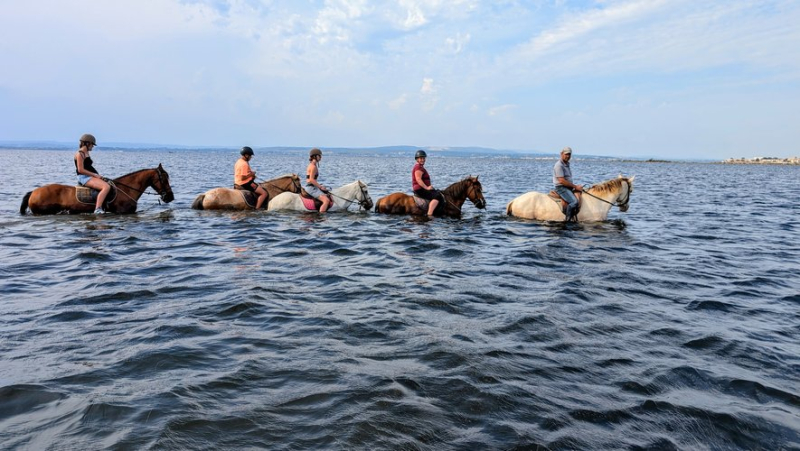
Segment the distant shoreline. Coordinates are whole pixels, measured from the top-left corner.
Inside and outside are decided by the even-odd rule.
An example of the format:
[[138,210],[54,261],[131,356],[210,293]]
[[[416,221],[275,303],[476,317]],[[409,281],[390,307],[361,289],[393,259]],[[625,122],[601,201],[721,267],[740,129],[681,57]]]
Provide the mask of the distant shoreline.
[[779,158],[775,157],[756,157],[752,158],[730,158],[721,162],[724,164],[750,164],[773,165],[800,165],[800,157]]

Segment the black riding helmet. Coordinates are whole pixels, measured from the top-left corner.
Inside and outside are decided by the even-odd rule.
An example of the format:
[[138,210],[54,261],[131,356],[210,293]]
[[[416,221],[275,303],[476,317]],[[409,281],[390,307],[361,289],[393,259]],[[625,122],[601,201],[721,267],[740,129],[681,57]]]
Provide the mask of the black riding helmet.
[[425,151],[423,150],[418,150],[415,154],[415,160],[418,158],[423,157],[427,158],[427,155]]
[[254,155],[253,149],[248,146],[245,146],[241,149],[240,154],[243,155]]

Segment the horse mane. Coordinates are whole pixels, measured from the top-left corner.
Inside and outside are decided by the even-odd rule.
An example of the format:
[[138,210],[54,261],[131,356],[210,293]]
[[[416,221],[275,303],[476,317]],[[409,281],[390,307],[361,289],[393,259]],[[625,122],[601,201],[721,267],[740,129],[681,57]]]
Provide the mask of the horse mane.
[[466,188],[464,186],[467,181],[474,181],[476,177],[468,176],[463,179],[459,181],[452,184],[443,190],[441,191],[451,197],[459,197]]
[[122,176],[121,176],[116,179],[120,179],[135,175],[142,172],[149,171],[153,171],[157,169],[155,168],[144,168]]
[[622,181],[628,181],[627,177],[613,179],[593,185],[589,189],[599,194],[599,193],[610,192],[616,190],[620,190],[622,187]]

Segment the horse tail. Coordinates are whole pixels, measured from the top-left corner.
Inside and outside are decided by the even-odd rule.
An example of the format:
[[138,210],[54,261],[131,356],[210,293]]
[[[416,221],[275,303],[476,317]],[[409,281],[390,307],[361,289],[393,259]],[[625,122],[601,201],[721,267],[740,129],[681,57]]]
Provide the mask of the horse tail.
[[204,210],[203,203],[205,196],[205,194],[199,194],[195,199],[191,207],[193,209],[200,210]]
[[512,211],[513,199],[512,201],[508,203],[506,210],[506,214],[509,216],[512,215]]
[[32,191],[27,193],[23,196],[22,202],[20,208],[20,213],[21,215],[25,215],[28,207],[29,201],[30,196],[32,195]]

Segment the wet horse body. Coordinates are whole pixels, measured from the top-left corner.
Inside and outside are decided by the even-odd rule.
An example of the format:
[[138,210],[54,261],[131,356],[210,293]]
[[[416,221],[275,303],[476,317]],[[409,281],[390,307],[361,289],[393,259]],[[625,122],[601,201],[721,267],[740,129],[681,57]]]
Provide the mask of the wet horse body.
[[[138,200],[148,187],[157,191],[163,201],[168,203],[175,199],[169,181],[168,174],[161,165],[153,169],[143,169],[115,179],[111,182],[113,190],[104,204],[104,210],[111,213],[124,214],[136,213]],[[90,195],[85,197],[85,187],[56,184],[49,184],[35,189],[24,196],[20,209],[20,214],[25,214],[29,210],[34,214],[71,214],[90,213],[94,211],[95,204],[93,198],[96,199],[97,191],[92,189]]]
[[[210,190],[197,196],[192,205],[192,209],[205,210],[246,210],[255,208],[255,195],[248,191],[219,187]],[[269,200],[284,192],[299,193],[301,190],[301,185],[299,177],[295,174],[287,174],[258,184],[267,191],[267,198],[262,207],[266,210]]]
[[[461,216],[461,208],[468,198],[478,209],[483,209],[487,206],[482,191],[482,186],[477,177],[470,176],[449,186],[441,191],[445,201],[440,203],[433,216],[444,216],[457,218]],[[423,216],[427,214],[427,202],[412,195],[399,192],[395,192],[378,200],[375,207],[375,212],[390,214],[401,214]]]
[[[620,177],[599,183],[585,190],[581,200],[581,206],[577,216],[577,222],[588,222],[605,221],[612,206],[618,206],[623,213],[628,210],[630,198],[633,188],[634,177]],[[564,221],[565,217],[563,212],[560,198],[555,198],[545,193],[529,192],[519,196],[508,203],[506,209],[507,215],[521,218],[548,221]]]

